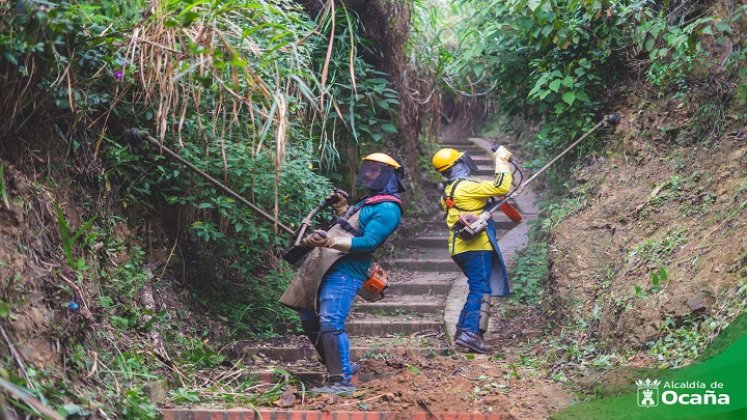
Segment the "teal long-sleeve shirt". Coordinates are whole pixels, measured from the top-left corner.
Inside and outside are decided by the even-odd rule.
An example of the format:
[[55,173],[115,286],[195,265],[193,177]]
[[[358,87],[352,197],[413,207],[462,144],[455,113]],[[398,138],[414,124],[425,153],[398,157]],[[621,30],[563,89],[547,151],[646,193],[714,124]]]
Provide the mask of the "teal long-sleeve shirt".
[[365,206],[360,210],[359,229],[363,236],[353,237],[349,254],[341,258],[330,268],[329,272],[335,271],[344,273],[354,278],[365,280],[368,276],[368,271],[372,262],[371,254],[391,235],[400,223],[402,213],[400,208],[395,202],[383,202]]

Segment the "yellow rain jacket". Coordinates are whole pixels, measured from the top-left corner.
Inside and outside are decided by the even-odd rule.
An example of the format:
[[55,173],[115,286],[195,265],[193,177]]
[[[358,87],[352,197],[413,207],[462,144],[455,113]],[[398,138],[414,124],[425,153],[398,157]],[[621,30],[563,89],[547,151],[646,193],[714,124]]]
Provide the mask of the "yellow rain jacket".
[[[487,231],[483,231],[472,239],[465,240],[454,235],[453,227],[459,218],[459,214],[468,213],[479,215],[484,209],[487,202],[490,198],[507,194],[512,186],[512,173],[496,173],[494,181],[485,181],[473,178],[461,178],[447,184],[441,197],[441,205],[447,213],[446,222],[449,228],[449,248],[450,256],[469,251],[493,250]],[[453,198],[454,206],[449,209],[446,205],[446,198]]]

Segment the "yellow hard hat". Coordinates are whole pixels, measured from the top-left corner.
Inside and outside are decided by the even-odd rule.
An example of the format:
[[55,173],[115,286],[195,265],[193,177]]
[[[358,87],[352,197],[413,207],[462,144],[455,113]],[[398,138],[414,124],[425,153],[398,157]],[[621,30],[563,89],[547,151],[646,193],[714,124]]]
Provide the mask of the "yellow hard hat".
[[462,155],[462,153],[455,149],[451,148],[442,148],[435,153],[432,160],[433,166],[436,171],[442,172],[452,167],[459,159]]
[[362,160],[367,161],[365,160],[372,161],[383,163],[391,166],[396,169],[400,169],[401,165],[394,159],[388,155],[384,153],[373,153],[364,157]]

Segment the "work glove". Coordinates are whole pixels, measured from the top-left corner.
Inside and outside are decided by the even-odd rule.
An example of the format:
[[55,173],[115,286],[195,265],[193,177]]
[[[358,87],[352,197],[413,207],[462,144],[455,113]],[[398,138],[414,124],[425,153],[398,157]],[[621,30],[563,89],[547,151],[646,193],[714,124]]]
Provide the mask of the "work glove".
[[330,202],[333,209],[335,213],[338,217],[343,215],[348,209],[348,204],[347,200],[348,194],[344,191],[339,189],[335,189],[324,201]]
[[512,157],[512,153],[504,146],[500,146],[494,151],[495,167],[495,173],[510,173],[509,159]]
[[348,237],[344,238],[329,235],[325,230],[315,230],[313,233],[305,237],[302,241],[302,245],[309,247],[322,247],[329,248],[344,252],[349,251],[352,244],[352,238]]

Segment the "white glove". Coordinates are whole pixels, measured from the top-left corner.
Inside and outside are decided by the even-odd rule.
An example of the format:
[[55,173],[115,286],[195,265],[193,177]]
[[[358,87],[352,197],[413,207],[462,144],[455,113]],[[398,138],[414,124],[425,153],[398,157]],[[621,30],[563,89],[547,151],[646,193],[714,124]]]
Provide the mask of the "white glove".
[[302,244],[309,247],[322,247],[329,248],[344,252],[349,251],[352,244],[352,238],[345,238],[328,235],[327,231],[321,230],[317,230],[307,236],[302,240]]
[[512,171],[510,171],[509,160],[512,156],[512,154],[505,146],[501,146],[494,152],[495,166],[495,173],[508,173]]

